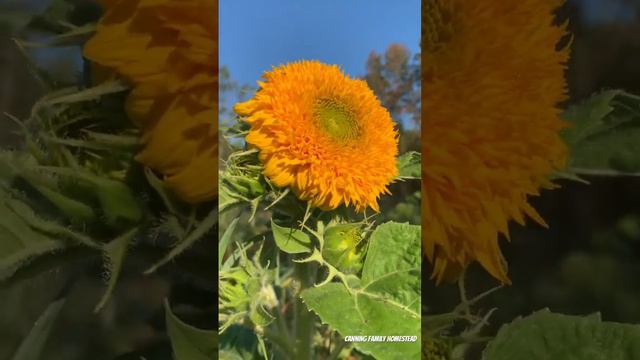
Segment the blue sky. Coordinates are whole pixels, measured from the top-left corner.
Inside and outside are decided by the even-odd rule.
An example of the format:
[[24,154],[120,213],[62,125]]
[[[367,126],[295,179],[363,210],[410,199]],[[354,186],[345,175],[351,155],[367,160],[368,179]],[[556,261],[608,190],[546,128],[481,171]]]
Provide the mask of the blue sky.
[[254,85],[264,72],[275,66],[292,61],[304,59],[314,59],[342,66],[346,73],[352,76],[364,76],[366,59],[372,50],[381,53],[392,43],[402,43],[414,53],[419,52],[420,25],[420,0],[321,0],[224,0],[219,2],[219,65],[228,67],[233,79],[242,84]]

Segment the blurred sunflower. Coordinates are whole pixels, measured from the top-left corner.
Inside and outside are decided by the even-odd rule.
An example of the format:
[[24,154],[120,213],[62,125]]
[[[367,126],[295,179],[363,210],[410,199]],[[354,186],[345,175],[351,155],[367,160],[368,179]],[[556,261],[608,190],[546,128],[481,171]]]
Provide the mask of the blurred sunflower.
[[364,81],[350,78],[344,75],[338,67],[314,61],[302,61],[275,68],[263,76],[267,81],[259,83],[260,88],[253,99],[236,105],[233,110],[245,117],[251,128],[245,140],[260,150],[260,158],[264,165],[264,174],[278,187],[290,187],[297,196],[314,206],[325,210],[334,209],[341,204],[354,205],[357,211],[363,211],[367,206],[379,212],[377,200],[382,193],[388,193],[387,186],[398,174],[396,161],[398,141],[397,134],[390,116]]
[[566,125],[559,117],[558,103],[565,99],[564,67],[569,55],[568,49],[557,50],[556,46],[565,34],[564,28],[553,26],[553,10],[560,5],[561,0],[483,1],[445,0],[427,0],[423,7],[423,70],[425,114],[422,143],[423,161],[423,213],[424,225],[423,250],[434,267],[433,277],[438,281],[455,278],[471,261],[477,261],[494,277],[505,283],[510,282],[498,243],[500,233],[508,239],[508,223],[513,220],[522,225],[527,217],[544,226],[543,220],[527,201],[527,197],[538,195],[541,188],[553,188],[548,175],[564,166],[567,150],[558,133]]
[[217,26],[217,0],[101,0],[105,12],[98,25],[96,35],[85,44],[84,55],[97,64],[114,70],[132,84],[133,88],[127,100],[126,109],[129,116],[141,128],[143,149],[137,156],[137,160],[164,175],[168,185],[184,200],[193,203],[210,200],[217,196],[218,153],[217,96],[218,87]]

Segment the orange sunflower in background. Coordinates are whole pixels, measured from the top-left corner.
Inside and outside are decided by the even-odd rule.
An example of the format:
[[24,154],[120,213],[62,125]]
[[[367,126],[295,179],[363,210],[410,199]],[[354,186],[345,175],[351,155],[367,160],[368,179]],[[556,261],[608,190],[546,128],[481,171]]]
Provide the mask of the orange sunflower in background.
[[398,151],[398,136],[389,113],[380,103],[365,81],[346,77],[337,66],[323,64],[316,61],[302,61],[278,67],[264,74],[265,81],[259,83],[260,88],[253,98],[233,108],[252,126],[245,140],[260,151],[260,158],[264,165],[264,173],[277,187],[290,187],[298,197],[323,210],[334,209],[342,204],[354,206],[358,212],[369,207],[379,212],[377,200],[381,194],[388,193],[387,186],[398,174],[396,159]]
[[185,201],[196,203],[214,199],[217,195],[218,153],[217,93],[218,89],[217,24],[217,0],[101,0],[105,12],[98,25],[96,35],[85,44],[84,53],[87,58],[100,65],[113,69],[121,76],[131,83],[133,88],[127,100],[126,109],[129,116],[141,129],[143,149],[136,158],[139,162],[164,175],[167,184]]
[[498,243],[499,235],[509,236],[508,225],[511,219],[522,225],[527,217],[544,226],[544,221],[529,204],[527,198],[539,194],[540,189],[554,187],[548,178],[553,171],[564,167],[567,150],[558,133],[566,125],[559,117],[558,103],[565,99],[564,67],[569,55],[568,49],[557,51],[556,46],[566,32],[563,28],[552,25],[554,18],[552,12],[561,4],[561,0],[481,1],[451,0],[425,0],[423,4],[423,40],[424,122],[422,143],[423,161],[423,251],[434,266],[433,277],[438,281],[456,278],[469,263],[477,260],[492,276],[505,283],[510,282]]

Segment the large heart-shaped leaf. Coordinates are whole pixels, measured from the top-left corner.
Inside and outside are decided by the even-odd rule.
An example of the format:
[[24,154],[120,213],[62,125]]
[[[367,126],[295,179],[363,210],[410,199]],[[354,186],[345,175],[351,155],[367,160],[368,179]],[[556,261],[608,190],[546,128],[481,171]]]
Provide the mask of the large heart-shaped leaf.
[[[304,290],[301,296],[308,307],[319,315],[322,321],[330,325],[343,336],[366,336],[365,341],[355,342],[355,346],[361,351],[381,359],[416,359],[420,357],[420,343],[421,317],[420,313],[421,285],[421,265],[420,226],[390,222],[379,226],[371,236],[369,250],[364,265],[360,285],[354,288],[348,289],[341,283],[332,283],[315,288]],[[374,341],[368,336],[381,336],[380,341]],[[391,342],[393,336],[406,338]]]
[[587,316],[572,316],[552,313],[547,310],[542,310],[528,317],[517,319],[511,323],[502,327],[494,340],[489,343],[483,354],[483,360],[537,360],[541,359],[554,360],[627,360],[640,359],[640,326],[636,325],[607,322],[602,322],[598,314]]

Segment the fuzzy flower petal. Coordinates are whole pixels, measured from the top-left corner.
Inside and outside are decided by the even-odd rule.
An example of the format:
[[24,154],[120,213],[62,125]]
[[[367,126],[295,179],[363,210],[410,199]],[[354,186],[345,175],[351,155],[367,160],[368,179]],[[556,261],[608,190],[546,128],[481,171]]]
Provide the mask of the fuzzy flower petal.
[[565,34],[565,29],[552,25],[554,17],[552,13],[560,4],[559,0],[483,1],[449,0],[426,0],[423,17],[423,51],[424,103],[425,115],[422,140],[423,164],[423,251],[434,267],[433,277],[438,281],[455,278],[470,262],[477,261],[494,277],[509,284],[505,263],[498,244],[499,234],[508,238],[508,223],[513,220],[522,225],[527,217],[544,226],[544,221],[528,203],[528,197],[538,195],[541,188],[552,188],[547,176],[564,166],[567,150],[558,133],[566,125],[559,117],[558,103],[565,100],[565,64],[568,58],[568,49],[557,50],[556,46]]
[[183,200],[194,203],[211,200],[217,196],[218,152],[217,92],[218,87],[217,24],[217,2],[212,0],[103,0],[104,15],[99,24],[95,36],[86,43],[84,51],[85,56],[97,64],[114,70],[132,84],[133,89],[127,101],[127,114],[141,128],[143,149],[137,158],[140,162],[164,175],[169,185]]
[[361,211],[369,207],[379,212],[377,200],[381,194],[388,192],[387,186],[397,175],[398,138],[392,119],[364,81],[346,77],[338,67],[314,61],[302,61],[275,68],[264,75],[265,81],[260,83],[260,89],[253,99],[236,105],[234,109],[252,126],[246,141],[260,151],[260,158],[264,165],[264,174],[278,187],[290,187],[299,198],[325,210],[334,209],[342,204],[355,206],[356,210]]

